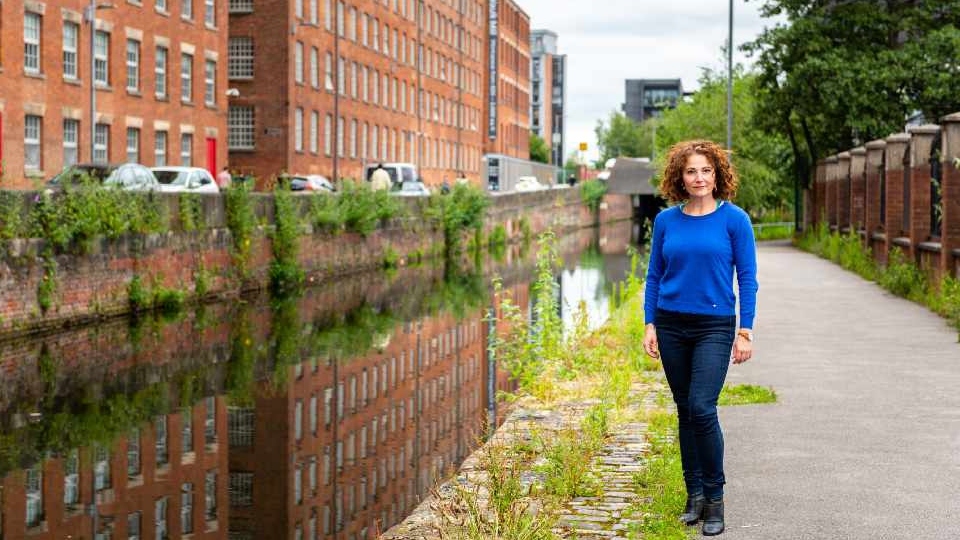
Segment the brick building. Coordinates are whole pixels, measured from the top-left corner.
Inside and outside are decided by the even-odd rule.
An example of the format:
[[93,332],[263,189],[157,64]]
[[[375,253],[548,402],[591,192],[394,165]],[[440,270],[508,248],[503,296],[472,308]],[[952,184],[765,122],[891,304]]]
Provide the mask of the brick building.
[[[226,72],[227,12],[225,0],[125,0],[101,5],[95,12],[95,33],[92,37],[88,3],[82,0],[0,2],[0,156],[6,186],[25,188],[52,176],[68,164],[79,162],[139,162],[147,165],[186,164],[215,170],[226,162]],[[95,86],[96,118],[91,126],[91,83]]]
[[523,159],[529,159],[531,73],[530,22],[529,16],[512,0],[489,0],[488,23],[487,57],[497,62],[487,61],[485,79],[487,100],[484,104],[484,116],[487,121],[487,131],[484,147],[485,153],[506,155]]
[[136,429],[110,444],[69,450],[58,457],[43,459],[8,475],[0,481],[0,535],[4,538],[30,538],[40,540],[68,538],[91,538],[94,525],[85,509],[95,497],[98,517],[95,538],[179,538],[187,535],[198,540],[227,539],[227,445],[222,443],[226,430],[226,410],[224,398],[210,396],[193,405],[154,418],[153,422]]
[[484,69],[485,3],[473,1],[451,3],[440,0],[293,0],[258,4],[250,0],[229,0],[230,24],[228,77],[232,96],[229,111],[231,167],[266,180],[282,171],[342,178],[361,176],[364,165],[380,162],[414,162],[427,184],[438,184],[461,170],[470,178],[478,178],[483,145],[481,136]]

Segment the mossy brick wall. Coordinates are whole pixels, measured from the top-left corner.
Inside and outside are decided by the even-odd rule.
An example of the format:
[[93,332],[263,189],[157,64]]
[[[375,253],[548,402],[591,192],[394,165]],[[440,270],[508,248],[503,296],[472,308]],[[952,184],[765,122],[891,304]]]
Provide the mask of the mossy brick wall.
[[[148,291],[158,286],[183,291],[189,297],[195,293],[199,275],[207,280],[207,295],[226,296],[266,286],[268,269],[273,257],[265,226],[256,233],[248,262],[249,274],[245,280],[238,279],[231,253],[232,238],[226,223],[224,199],[218,195],[202,196],[204,223],[200,230],[184,231],[179,218],[180,196],[163,194],[160,198],[170,222],[170,231],[156,234],[130,234],[115,240],[100,239],[83,255],[67,250],[56,255],[56,286],[50,309],[43,313],[38,300],[38,285],[43,278],[42,253],[46,240],[34,238],[0,241],[0,337],[31,333],[125,312],[129,309],[128,286],[136,275]],[[400,199],[409,208],[408,218],[389,220],[366,238],[354,233],[331,234],[310,232],[308,225],[300,239],[299,261],[311,280],[325,280],[380,268],[388,249],[403,259],[416,252],[428,257],[442,252],[443,234],[429,226],[423,214],[424,200]],[[550,229],[560,233],[595,224],[598,218],[581,201],[578,189],[494,196],[488,212],[486,232],[499,223],[506,224],[511,241],[519,240],[521,221],[526,221],[533,236]],[[628,196],[608,196],[598,215],[601,222],[629,219],[632,213]],[[273,218],[273,203],[271,195],[251,194],[260,224],[269,224]],[[296,200],[306,206],[310,198],[297,196]],[[28,205],[34,198],[26,194],[24,200]]]

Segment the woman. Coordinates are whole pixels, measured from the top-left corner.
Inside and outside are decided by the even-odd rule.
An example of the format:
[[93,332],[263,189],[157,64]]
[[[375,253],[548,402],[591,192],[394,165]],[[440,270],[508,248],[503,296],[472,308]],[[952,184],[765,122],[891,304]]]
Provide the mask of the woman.
[[[723,503],[723,439],[716,407],[731,356],[735,365],[749,360],[752,355],[753,325],[757,292],[755,240],[748,214],[728,201],[735,195],[738,184],[736,172],[722,148],[710,141],[685,141],[670,148],[660,188],[664,197],[676,205],[661,212],[655,219],[645,294],[646,329],[643,344],[647,354],[661,360],[678,412],[681,457],[687,493],[686,508],[680,519],[690,526],[702,519],[704,536],[718,535],[724,531]],[[736,326],[736,298],[732,284],[735,269],[740,293],[740,324]]]

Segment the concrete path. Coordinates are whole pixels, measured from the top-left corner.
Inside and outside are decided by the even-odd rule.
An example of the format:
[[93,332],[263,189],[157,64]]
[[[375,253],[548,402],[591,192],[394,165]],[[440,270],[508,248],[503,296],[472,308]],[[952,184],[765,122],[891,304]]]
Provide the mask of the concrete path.
[[754,360],[731,368],[727,382],[771,385],[779,394],[778,404],[720,408],[726,441],[727,503],[727,532],[721,539],[873,539],[934,540],[960,538],[960,349],[956,331],[924,307],[896,297],[836,265],[783,244],[764,244],[760,249],[760,287]]

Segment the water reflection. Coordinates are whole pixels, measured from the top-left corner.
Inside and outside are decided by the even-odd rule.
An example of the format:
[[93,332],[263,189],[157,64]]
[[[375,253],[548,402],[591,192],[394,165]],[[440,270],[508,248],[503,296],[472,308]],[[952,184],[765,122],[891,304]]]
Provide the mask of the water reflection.
[[[453,272],[430,266],[403,269],[396,273],[359,276],[309,288],[302,297],[281,302],[252,298],[206,306],[171,320],[117,321],[0,346],[0,412],[0,538],[183,538],[371,538],[404,518],[486,435],[488,424],[500,422],[494,396],[511,385],[508,375],[496,369],[485,352],[490,326],[484,315],[496,307],[490,297],[490,275],[497,272],[520,305],[530,305],[531,251],[514,246],[502,253],[502,261]],[[558,273],[563,311],[585,299],[595,320],[605,316],[609,282],[623,278],[625,246],[631,242],[630,223],[597,231],[587,230],[561,238],[559,247],[567,266]]]

